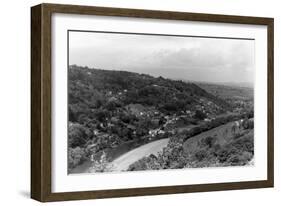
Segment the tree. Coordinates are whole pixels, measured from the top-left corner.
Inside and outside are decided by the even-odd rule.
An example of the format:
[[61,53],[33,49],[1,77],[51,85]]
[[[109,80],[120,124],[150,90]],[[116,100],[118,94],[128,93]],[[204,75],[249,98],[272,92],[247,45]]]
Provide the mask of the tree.
[[107,172],[112,171],[113,166],[112,164],[108,162],[106,153],[104,152],[103,152],[99,160],[95,160],[93,161],[93,165],[90,170],[90,172]]
[[107,110],[103,110],[97,109],[99,110],[95,110],[93,114],[96,119],[101,122],[104,122],[106,118],[110,116],[110,114]]
[[69,127],[68,138],[69,141],[68,142],[69,146],[73,148],[80,146],[82,146],[91,138],[92,134],[90,130],[82,125],[78,123],[70,123]]
[[199,110],[196,110],[194,117],[195,118],[201,120],[205,119],[207,116],[206,114]]
[[77,147],[75,148],[69,148],[68,153],[68,164],[70,169],[74,168],[78,165],[84,160],[85,160],[85,150],[83,148]]

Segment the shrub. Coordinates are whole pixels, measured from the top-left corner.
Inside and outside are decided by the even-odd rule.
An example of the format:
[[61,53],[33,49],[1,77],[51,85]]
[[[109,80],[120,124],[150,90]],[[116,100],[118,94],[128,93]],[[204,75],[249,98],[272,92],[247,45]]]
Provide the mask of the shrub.
[[254,134],[250,133],[245,135],[244,136],[234,140],[234,141],[228,144],[230,145],[228,146],[233,147],[241,151],[245,151],[249,152],[254,153],[254,142],[253,135]]
[[158,157],[148,156],[150,157],[145,157],[137,161],[129,166],[128,171],[134,171],[151,170],[156,170],[163,169],[163,168],[159,162],[157,158]]
[[217,139],[218,138],[214,137],[208,136],[210,137],[205,138],[205,143],[209,148],[213,147],[215,143],[217,140]]
[[249,129],[253,129],[254,127],[254,121],[253,120],[249,120],[249,121],[248,125],[249,123],[248,127]]
[[118,105],[116,102],[112,101],[108,101],[105,105],[104,108],[110,111],[111,111],[115,110]]
[[206,114],[199,110],[196,110],[194,117],[195,118],[201,120],[205,119],[207,117]]
[[227,162],[225,163],[229,163],[232,165],[243,165],[252,158],[252,157],[254,153],[254,144],[253,135],[250,133],[238,138],[239,139],[235,139],[216,152],[215,153],[215,154],[220,162],[222,163]]
[[196,152],[195,155],[196,159],[199,161],[201,161],[207,157],[207,152],[204,150],[200,150]]
[[105,152],[103,152],[100,158],[100,160],[94,160],[91,169],[90,167],[90,172],[108,172],[112,171],[112,170],[114,166],[110,163],[109,162],[107,158],[107,156]]
[[232,155],[227,162],[228,162],[232,165],[234,166],[239,165],[244,165],[252,159],[253,155],[253,154],[243,151],[245,152],[243,152],[239,154]]
[[79,114],[78,120],[77,120],[79,124],[83,124],[81,125],[86,124],[89,122],[90,122],[90,120],[87,115],[83,114],[81,114],[80,116]]
[[239,155],[236,154],[236,155],[231,156],[228,160],[229,163],[230,161],[231,165],[239,165],[240,161]]
[[101,122],[104,122],[106,118],[110,116],[110,114],[107,110],[103,110],[97,109],[93,114],[96,119]]
[[129,166],[128,171],[136,171],[147,170],[147,166],[146,164],[147,158],[145,158],[147,157],[143,158],[137,161]]
[[70,147],[74,148],[80,146],[80,147],[84,145],[92,136],[92,134],[90,130],[82,125],[78,123],[70,123],[69,127],[68,138],[68,143]]
[[162,108],[165,110],[170,111],[177,111],[177,108],[175,104],[171,102],[167,102],[169,103],[165,103]]
[[74,104],[70,104],[68,107],[69,117],[69,121],[73,122],[77,122],[79,118],[80,115],[84,114],[88,114],[90,111],[88,107],[85,103],[78,103]]
[[210,148],[214,146],[214,145],[217,140],[217,139],[216,137],[208,136],[208,137],[201,139],[198,143],[199,147],[206,147]]
[[250,119],[244,119],[243,124],[242,125],[244,129],[253,129],[254,127],[254,121]]
[[211,154],[215,157],[217,157],[218,153],[221,149],[222,148],[220,144],[214,144],[210,151],[210,155]]
[[229,156],[229,152],[226,148],[223,148],[219,149],[216,153],[216,155],[219,161],[222,163],[226,161],[227,161],[227,160]]
[[86,158],[86,154],[84,149],[79,147],[75,147],[77,148],[69,148],[68,153],[68,168],[72,169],[76,167],[78,165],[82,163]]

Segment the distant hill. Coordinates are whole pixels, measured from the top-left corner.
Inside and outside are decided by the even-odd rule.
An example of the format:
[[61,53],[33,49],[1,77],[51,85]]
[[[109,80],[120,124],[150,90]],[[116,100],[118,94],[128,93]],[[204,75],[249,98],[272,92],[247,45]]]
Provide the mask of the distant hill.
[[195,110],[203,101],[209,103],[215,104],[218,109],[222,111],[231,110],[231,106],[225,101],[217,97],[203,89],[194,83],[189,83],[168,79],[161,77],[156,78],[146,74],[140,74],[131,72],[95,69],[91,69],[86,67],[70,66],[69,71],[69,101],[70,107],[78,106],[85,110],[93,109],[108,104],[109,100],[115,99],[117,103],[122,105],[135,104],[141,104],[144,106],[153,106],[162,112],[177,112],[181,110]]
[[254,96],[254,90],[252,87],[248,87],[241,85],[234,85],[236,84],[229,85],[231,84],[225,85],[221,84],[207,83],[200,83],[202,82],[196,84],[200,85],[199,86],[215,96],[216,96],[223,99],[236,99],[249,100],[253,100]]
[[233,87],[249,88],[253,89],[254,85],[253,83],[249,82],[222,82],[218,83],[215,84],[219,85],[223,85]]

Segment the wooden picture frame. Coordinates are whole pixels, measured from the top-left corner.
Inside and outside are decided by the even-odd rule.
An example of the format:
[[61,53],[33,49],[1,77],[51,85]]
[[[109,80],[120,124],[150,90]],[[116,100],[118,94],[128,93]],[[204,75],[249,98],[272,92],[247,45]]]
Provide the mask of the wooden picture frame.
[[[160,11],[113,8],[85,6],[50,4],[41,4],[31,8],[31,198],[44,202],[102,198],[135,196],[198,192],[227,190],[259,188],[273,187],[274,181],[274,142],[273,138],[274,132],[274,85],[273,70],[274,22],[272,18],[251,17],[208,14]],[[54,13],[72,14],[81,15],[90,15],[155,19],[176,20],[199,22],[215,22],[235,24],[263,25],[267,27],[267,90],[268,94],[267,99],[267,144],[267,180],[219,183],[211,184],[175,185],[154,187],[135,188],[71,192],[62,192],[56,193],[52,192],[52,160],[51,147],[52,143],[51,138],[52,133],[51,129],[52,119],[51,107],[52,91],[51,76],[52,56],[51,52],[52,44],[51,33],[52,31],[51,18]]]

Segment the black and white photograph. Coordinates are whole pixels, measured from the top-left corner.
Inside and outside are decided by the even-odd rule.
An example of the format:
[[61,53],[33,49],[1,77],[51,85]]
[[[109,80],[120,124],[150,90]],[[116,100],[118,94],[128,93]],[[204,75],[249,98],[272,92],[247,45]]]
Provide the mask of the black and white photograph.
[[68,174],[123,172],[144,171],[172,169],[207,168],[220,167],[250,167],[254,165],[254,94],[255,72],[255,39],[241,38],[135,33],[68,30],[68,125]]

